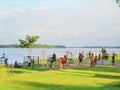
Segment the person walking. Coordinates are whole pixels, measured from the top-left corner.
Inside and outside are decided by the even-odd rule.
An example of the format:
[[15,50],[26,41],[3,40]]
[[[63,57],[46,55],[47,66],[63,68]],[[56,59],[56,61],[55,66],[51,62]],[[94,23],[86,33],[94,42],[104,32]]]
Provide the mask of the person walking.
[[94,65],[98,64],[97,63],[97,55],[95,55],[94,61]]
[[112,64],[114,67],[115,63],[115,53],[113,53],[112,56]]
[[6,58],[5,53],[3,53],[1,59],[1,63],[3,60],[6,67],[8,66],[8,58]]
[[28,68],[30,68],[31,64],[31,60],[32,62],[31,57],[32,56],[29,56],[27,57],[28,61]]
[[79,58],[78,56],[79,64],[79,65],[83,65],[83,62],[82,64],[83,60],[83,56],[84,58],[83,54],[79,53]]
[[52,59],[50,62],[50,69],[52,69],[52,66],[53,62],[57,61],[56,60],[56,54],[54,53],[53,52]]

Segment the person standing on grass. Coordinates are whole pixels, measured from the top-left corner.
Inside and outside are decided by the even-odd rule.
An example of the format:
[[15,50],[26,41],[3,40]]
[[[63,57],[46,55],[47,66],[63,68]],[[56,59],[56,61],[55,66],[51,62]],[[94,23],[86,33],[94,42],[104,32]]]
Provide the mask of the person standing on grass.
[[114,67],[115,63],[115,53],[113,53],[112,56],[112,64]]
[[29,69],[31,65],[31,61],[32,61],[30,56],[27,57],[28,61],[28,67]]
[[66,55],[65,54],[62,60],[63,64],[67,64],[67,59],[68,59]]
[[51,62],[50,63],[50,69],[52,69],[52,66],[53,62],[57,61],[56,60],[56,55],[57,54],[53,53]]
[[94,65],[98,64],[97,63],[97,55],[95,55],[94,61]]
[[92,52],[90,59],[90,66],[93,67],[94,65],[94,54]]
[[59,63],[60,63],[60,70],[62,70],[63,66],[63,61],[61,56]]
[[83,65],[83,62],[82,64],[83,60],[83,56],[84,58],[83,54],[79,53],[79,58],[78,56],[79,64],[79,65]]
[[89,51],[88,55],[89,53],[89,60],[91,57],[91,51]]
[[5,53],[3,53],[1,59],[2,60],[3,60],[6,67],[8,66],[8,58],[6,58]]
[[97,61],[98,59],[98,61],[101,60],[101,55],[99,53],[98,57]]
[[18,68],[18,65],[17,61],[15,61],[14,66],[16,68]]

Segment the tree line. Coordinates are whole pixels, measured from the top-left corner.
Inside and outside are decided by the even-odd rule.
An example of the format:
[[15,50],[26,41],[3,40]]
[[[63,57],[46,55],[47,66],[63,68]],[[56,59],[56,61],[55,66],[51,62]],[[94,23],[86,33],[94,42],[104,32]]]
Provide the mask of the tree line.
[[[53,45],[41,44],[37,44],[33,45],[33,48],[65,48],[65,46],[63,45]],[[10,45],[0,45],[0,48],[20,48],[19,44],[12,44]]]

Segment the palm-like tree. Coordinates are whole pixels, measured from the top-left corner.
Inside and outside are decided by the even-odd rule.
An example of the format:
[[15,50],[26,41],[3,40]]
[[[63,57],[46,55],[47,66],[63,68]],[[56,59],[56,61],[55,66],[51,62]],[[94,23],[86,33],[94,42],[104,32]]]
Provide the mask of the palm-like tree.
[[32,49],[34,45],[34,44],[39,38],[39,36],[31,36],[27,35],[25,39],[26,40],[19,39],[20,45],[18,45],[22,48],[28,48],[29,52],[28,55],[31,56]]

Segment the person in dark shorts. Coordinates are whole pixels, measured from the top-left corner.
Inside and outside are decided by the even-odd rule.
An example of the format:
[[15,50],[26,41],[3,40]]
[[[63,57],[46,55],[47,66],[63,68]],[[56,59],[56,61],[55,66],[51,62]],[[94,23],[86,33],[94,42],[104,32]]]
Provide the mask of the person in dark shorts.
[[53,62],[57,61],[56,60],[56,54],[54,53],[53,52],[52,59],[50,62],[50,69],[52,69],[52,66]]
[[79,64],[79,65],[83,65],[82,60],[83,62],[83,57],[84,57],[80,52],[79,54],[79,58],[78,56]]
[[114,67],[115,63],[115,53],[113,53],[112,58],[112,64]]

